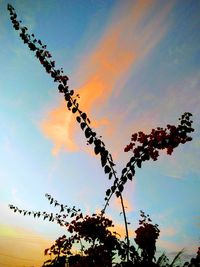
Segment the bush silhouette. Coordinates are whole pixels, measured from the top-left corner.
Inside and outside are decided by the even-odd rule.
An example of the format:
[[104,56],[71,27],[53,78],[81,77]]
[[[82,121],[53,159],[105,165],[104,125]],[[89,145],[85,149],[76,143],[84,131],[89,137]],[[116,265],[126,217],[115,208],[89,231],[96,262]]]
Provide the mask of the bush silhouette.
[[[58,91],[63,95],[66,102],[66,108],[75,115],[76,120],[84,134],[88,145],[93,145],[94,153],[100,156],[101,165],[109,180],[113,181],[112,186],[105,191],[105,205],[100,214],[84,215],[80,209],[61,204],[50,195],[46,194],[47,198],[51,204],[60,208],[59,213],[33,212],[19,208],[13,205],[8,206],[15,212],[18,212],[24,215],[32,215],[36,218],[42,217],[65,227],[68,234],[58,238],[53,245],[45,250],[45,255],[54,254],[54,259],[46,261],[43,266],[64,266],[67,259],[69,267],[109,267],[113,266],[120,267],[136,266],[140,267],[163,266],[173,266],[180,255],[179,253],[170,265],[167,257],[163,254],[157,261],[155,257],[156,243],[160,232],[157,224],[153,225],[148,215],[141,211],[141,218],[138,229],[135,230],[136,235],[135,240],[135,244],[131,244],[129,236],[129,230],[123,198],[123,191],[128,180],[132,180],[137,169],[142,167],[144,162],[148,160],[156,161],[158,159],[160,150],[165,150],[170,156],[176,147],[193,139],[190,135],[194,130],[192,127],[191,113],[187,112],[182,115],[177,126],[172,125],[168,125],[164,128],[159,127],[152,130],[150,134],[146,134],[142,132],[133,133],[131,137],[131,141],[123,150],[132,153],[130,160],[122,170],[120,178],[118,177],[115,168],[115,164],[111,154],[107,149],[101,137],[92,129],[90,119],[87,114],[83,111],[79,105],[79,98],[81,97],[68,87],[68,76],[64,74],[63,69],[57,69],[51,54],[41,40],[36,39],[34,34],[29,35],[27,27],[21,25],[21,21],[17,21],[17,15],[14,8],[8,3],[8,9],[13,26],[19,33],[21,39],[35,55],[46,71],[58,85]],[[119,235],[112,230],[114,226],[113,222],[105,216],[106,209],[110,200],[114,196],[120,198],[126,236],[123,241]],[[195,257],[188,266],[200,266],[200,256],[198,251],[196,259]],[[73,249],[75,244],[80,244],[80,254],[75,254]]]

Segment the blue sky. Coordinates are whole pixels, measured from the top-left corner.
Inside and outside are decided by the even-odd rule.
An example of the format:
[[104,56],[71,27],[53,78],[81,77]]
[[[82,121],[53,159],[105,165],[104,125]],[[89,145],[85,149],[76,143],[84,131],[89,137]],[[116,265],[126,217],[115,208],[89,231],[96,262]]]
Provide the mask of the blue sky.
[[[200,75],[199,44],[200,2],[192,0],[184,1],[107,1],[100,0],[71,1],[10,1],[25,26],[46,44],[52,54],[58,68],[63,67],[64,71],[70,77],[69,86],[81,94],[80,104],[89,115],[97,132],[102,136],[117,165],[118,174],[132,155],[123,152],[124,147],[128,144],[132,133],[142,130],[148,133],[154,127],[177,123],[180,115],[186,111],[193,113],[195,130],[192,141],[176,149],[171,157],[162,152],[158,162],[147,162],[142,169],[137,171],[134,181],[128,184],[124,195],[128,209],[128,218],[132,226],[132,235],[136,228],[140,209],[144,210],[160,226],[161,232],[158,251],[176,252],[184,248],[187,254],[194,254],[199,244],[200,234],[199,165],[200,149],[199,127],[200,105]],[[0,141],[0,208],[1,212],[0,223],[0,266],[12,266],[12,260],[19,266],[28,266],[34,255],[33,265],[40,266],[44,259],[43,250],[65,231],[53,224],[14,214],[8,208],[8,204],[13,204],[25,209],[53,211],[44,197],[45,193],[49,193],[61,202],[82,208],[85,213],[92,213],[102,208],[105,191],[110,184],[101,167],[99,159],[93,155],[74,119],[65,108],[62,96],[57,93],[56,85],[43,69],[34,56],[22,42],[12,27],[6,7],[8,1],[0,1],[1,10],[0,19],[0,48],[1,52],[0,77],[1,98],[0,121],[1,126]],[[123,232],[119,203],[114,198],[106,214],[115,221],[118,231]],[[22,257],[21,249],[26,249]]]

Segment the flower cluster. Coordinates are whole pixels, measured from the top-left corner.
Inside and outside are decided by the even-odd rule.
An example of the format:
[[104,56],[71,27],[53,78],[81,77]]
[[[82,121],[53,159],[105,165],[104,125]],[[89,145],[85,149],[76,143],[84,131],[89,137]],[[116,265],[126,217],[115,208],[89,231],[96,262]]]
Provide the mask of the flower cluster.
[[124,186],[128,180],[132,180],[135,173],[135,165],[139,168],[141,168],[143,162],[152,159],[155,161],[158,159],[159,154],[159,150],[163,150],[166,149],[168,155],[171,155],[175,148],[182,144],[192,140],[192,137],[187,135],[194,131],[192,127],[192,122],[191,118],[192,114],[186,111],[179,119],[181,123],[176,126],[167,124],[166,128],[159,127],[152,130],[150,134],[146,134],[141,131],[137,133],[132,134],[131,141],[124,149],[125,152],[132,151],[133,155],[130,160],[127,164],[125,168],[123,168],[121,176],[119,180],[115,180],[112,186],[106,192],[106,199],[108,203],[114,192],[118,198],[123,191]]
[[[67,229],[71,236],[67,238],[65,235],[57,239],[53,245],[49,248],[45,250],[46,254],[49,252],[57,256],[61,253],[64,255],[73,255],[73,244],[78,243],[81,245],[81,251],[84,252],[84,257],[87,257],[87,261],[94,263],[90,266],[111,266],[112,262],[112,257],[116,252],[116,250],[120,250],[120,242],[116,235],[112,233],[108,228],[113,227],[112,221],[105,217],[97,214],[93,214],[92,216],[86,215],[87,216],[77,218],[77,217],[68,224]],[[79,262],[83,260],[83,258],[79,258]],[[85,246],[87,242],[87,249]]]
[[142,251],[142,257],[146,259],[147,260],[152,261],[153,258],[156,250],[156,240],[158,239],[160,230],[159,231],[158,226],[157,224],[153,225],[151,222],[151,218],[150,220],[149,215],[145,215],[145,213],[141,211],[141,215],[142,219],[139,221],[140,227],[135,231],[136,235],[135,241],[138,246]]
[[[150,134],[144,134],[143,132],[135,133],[132,135],[130,144],[126,146],[124,150],[125,152],[132,151],[135,157],[143,161],[151,159],[150,158],[156,161],[159,155],[159,150],[167,149],[167,154],[171,155],[174,149],[180,145],[178,144],[183,144],[193,139],[187,135],[195,130],[192,127],[192,120],[189,118],[193,115],[190,113],[184,113],[180,119],[180,123],[178,126],[170,125],[168,124],[166,128],[159,127],[152,130]],[[137,142],[140,144],[136,146]]]

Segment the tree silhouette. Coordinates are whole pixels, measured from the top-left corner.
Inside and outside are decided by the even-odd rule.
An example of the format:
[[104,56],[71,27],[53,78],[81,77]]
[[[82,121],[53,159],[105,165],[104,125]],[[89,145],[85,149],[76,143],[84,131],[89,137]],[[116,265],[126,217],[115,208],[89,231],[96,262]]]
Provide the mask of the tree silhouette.
[[[178,126],[168,125],[164,128],[159,127],[152,130],[150,134],[146,134],[142,132],[132,133],[131,142],[124,149],[125,152],[132,152],[133,154],[129,161],[123,169],[120,176],[117,175],[114,162],[111,154],[106,147],[100,136],[92,129],[90,119],[86,113],[82,111],[79,105],[79,98],[81,97],[68,87],[68,76],[64,74],[63,69],[57,69],[51,54],[41,40],[36,39],[35,34],[29,34],[27,27],[21,26],[21,21],[17,21],[17,15],[14,8],[8,3],[8,9],[13,26],[19,32],[19,36],[23,41],[35,55],[46,71],[58,85],[58,91],[63,94],[66,102],[66,108],[75,115],[76,120],[84,134],[88,145],[93,145],[94,153],[100,156],[101,165],[109,180],[113,181],[112,186],[105,191],[105,205],[100,214],[93,214],[92,216],[84,215],[80,209],[61,204],[47,193],[46,196],[51,203],[59,207],[60,211],[54,215],[53,213],[49,214],[45,212],[32,212],[20,209],[14,205],[10,205],[11,209],[24,215],[32,215],[35,217],[41,217],[57,223],[61,226],[65,226],[70,235],[68,238],[64,235],[56,240],[54,245],[44,251],[46,254],[51,253],[57,256],[51,261],[49,265],[62,266],[63,256],[67,255],[72,266],[104,267],[117,266],[158,266],[155,262],[156,241],[159,235],[158,224],[152,225],[150,217],[141,211],[140,227],[135,231],[136,235],[135,242],[138,246],[139,252],[130,243],[127,218],[123,198],[123,191],[128,180],[132,180],[135,175],[136,168],[141,168],[144,162],[151,159],[154,161],[158,159],[160,150],[165,150],[170,156],[176,147],[193,139],[189,134],[195,130],[192,127],[191,113],[187,112],[182,115]],[[114,195],[120,198],[126,234],[123,242],[116,233],[111,231],[113,224],[111,220],[105,217],[106,208],[109,204],[111,197]],[[80,244],[81,256],[73,255],[73,245],[76,243]],[[114,257],[118,257],[119,263],[114,263]],[[45,265],[49,264],[48,260]]]

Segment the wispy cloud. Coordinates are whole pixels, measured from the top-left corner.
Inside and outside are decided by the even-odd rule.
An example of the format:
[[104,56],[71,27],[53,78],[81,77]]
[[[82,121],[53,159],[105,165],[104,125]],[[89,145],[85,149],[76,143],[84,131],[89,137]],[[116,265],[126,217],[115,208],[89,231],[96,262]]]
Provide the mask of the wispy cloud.
[[[176,255],[178,252],[184,249],[184,250],[186,253],[195,254],[197,250],[198,246],[198,243],[195,247],[194,242],[180,243],[170,241],[162,239],[161,239],[159,240],[158,241],[158,248],[162,251],[167,251],[168,253],[172,253]],[[185,249],[186,248],[188,249]]]
[[[134,2],[128,2],[117,8],[111,22],[98,42],[93,51],[86,55],[80,64],[81,66],[77,72],[78,74],[80,87],[75,90],[81,95],[80,103],[83,110],[90,114],[95,110],[97,110],[107,103],[112,94],[118,94],[122,89],[136,63],[141,60],[152,51],[165,34],[167,29],[166,18],[171,9],[171,4],[164,5],[155,15],[149,18],[155,4],[154,1],[138,1]],[[64,111],[66,108],[63,101],[60,106],[49,112],[48,118],[42,122],[42,128],[45,135],[53,141],[54,145],[53,154],[58,153],[62,147],[70,151],[79,149],[74,137],[75,135],[74,121],[71,114]],[[114,123],[110,123],[108,117],[95,122],[94,126],[108,125],[111,134]]]

